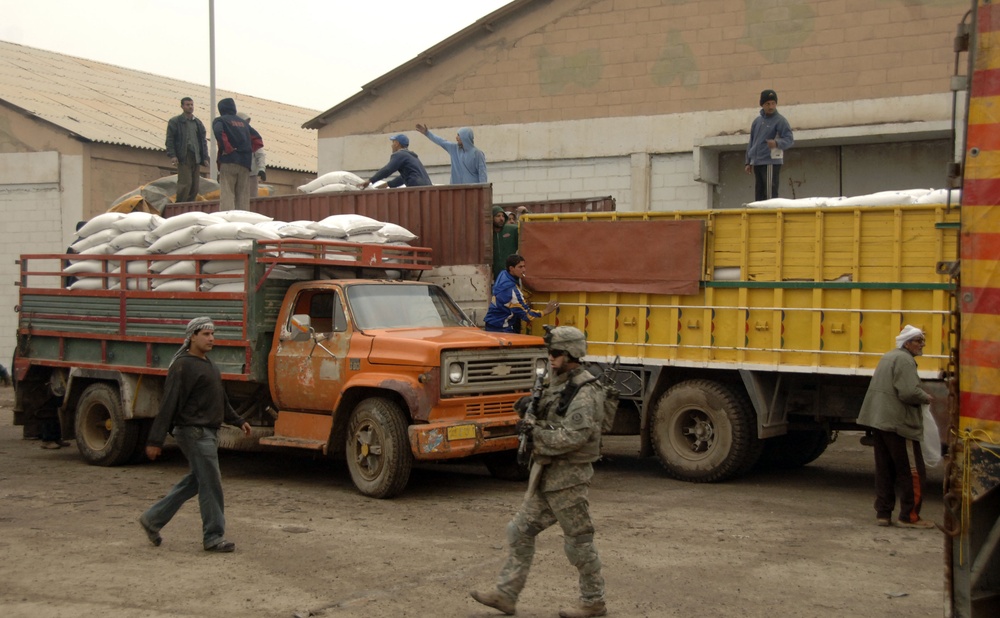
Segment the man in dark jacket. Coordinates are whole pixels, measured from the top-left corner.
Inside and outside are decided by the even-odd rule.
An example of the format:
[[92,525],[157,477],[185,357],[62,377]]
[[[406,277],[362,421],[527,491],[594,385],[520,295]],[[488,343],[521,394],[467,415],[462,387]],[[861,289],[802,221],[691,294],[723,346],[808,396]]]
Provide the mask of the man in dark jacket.
[[254,147],[259,140],[258,149],[264,145],[258,132],[251,127],[249,123],[238,116],[235,101],[231,98],[226,98],[217,103],[220,115],[213,122],[213,131],[218,147],[219,182],[221,191],[220,210],[249,209],[249,198],[248,183],[252,162]]
[[236,414],[227,398],[219,369],[206,355],[214,346],[214,324],[207,316],[189,321],[184,344],[171,361],[158,414],[151,428],[145,453],[152,461],[159,457],[167,432],[171,431],[179,447],[189,462],[190,470],[163,498],[147,510],[138,520],[153,546],[159,546],[162,541],[159,531],[167,524],[186,501],[197,494],[203,525],[203,546],[206,552],[233,552],[236,544],[224,539],[225,525],[223,492],[218,457],[218,430],[223,422],[240,427],[245,435],[250,436],[251,427]]
[[397,172],[399,176],[389,181],[388,186],[394,188],[404,185],[408,187],[428,186],[432,184],[424,167],[416,154],[408,150],[409,140],[403,133],[390,137],[392,154],[388,163],[360,186],[362,189]]
[[168,123],[166,141],[167,156],[171,159],[171,163],[177,168],[177,180],[176,203],[194,201],[199,192],[200,180],[200,165],[208,163],[208,153],[205,128],[202,122],[193,115],[194,103],[190,97],[185,97],[180,100],[183,113],[170,119]]

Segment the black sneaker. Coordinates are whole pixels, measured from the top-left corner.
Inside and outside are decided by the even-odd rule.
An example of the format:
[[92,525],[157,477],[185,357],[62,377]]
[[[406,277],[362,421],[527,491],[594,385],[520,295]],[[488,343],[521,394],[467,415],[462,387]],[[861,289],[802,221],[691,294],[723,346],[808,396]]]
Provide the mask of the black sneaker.
[[223,540],[219,543],[211,547],[205,548],[205,551],[221,553],[229,553],[234,552],[235,548],[235,543]]
[[140,525],[145,533],[150,542],[155,546],[160,546],[162,542],[162,538],[159,532],[151,530],[141,515],[139,521]]

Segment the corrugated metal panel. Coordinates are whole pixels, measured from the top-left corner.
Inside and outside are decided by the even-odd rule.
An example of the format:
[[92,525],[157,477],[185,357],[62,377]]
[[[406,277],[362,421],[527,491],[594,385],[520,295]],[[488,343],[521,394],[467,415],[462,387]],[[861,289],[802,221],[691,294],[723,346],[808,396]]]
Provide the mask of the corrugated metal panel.
[[503,207],[505,211],[513,213],[519,206],[525,206],[530,213],[551,214],[557,213],[594,212],[612,212],[616,210],[616,199],[610,195],[602,197],[559,200],[513,202],[498,204]]
[[[432,248],[434,266],[444,266],[491,263],[492,247],[491,220],[492,188],[488,185],[457,185],[332,193],[277,196],[250,200],[250,210],[284,221],[308,220],[317,221],[331,215],[354,213],[403,226],[419,237],[412,244]],[[219,206],[217,201],[169,204],[162,214],[167,217],[190,211],[216,212]]]
[[[164,151],[167,120],[180,113],[180,96],[191,96],[195,101],[195,113],[209,129],[216,110],[209,110],[209,91],[208,87],[126,68],[0,41],[0,96],[11,104],[86,140]],[[248,113],[264,140],[268,167],[316,173],[317,169],[316,135],[300,126],[318,113],[313,110],[226,91],[217,91],[217,98],[234,97],[239,110]]]

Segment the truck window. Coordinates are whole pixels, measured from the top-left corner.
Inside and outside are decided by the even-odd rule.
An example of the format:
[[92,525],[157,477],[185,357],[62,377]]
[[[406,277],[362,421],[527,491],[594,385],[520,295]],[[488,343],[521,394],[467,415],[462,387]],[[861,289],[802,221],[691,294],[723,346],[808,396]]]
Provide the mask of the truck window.
[[347,327],[346,315],[337,291],[331,290],[313,290],[302,292],[296,302],[296,312],[309,314],[313,329],[318,333],[341,332],[345,331]]
[[436,285],[388,285],[384,284],[359,284],[350,286],[346,292],[348,301],[356,326],[361,329],[406,328],[435,328],[461,326],[473,326],[471,322],[448,295]]

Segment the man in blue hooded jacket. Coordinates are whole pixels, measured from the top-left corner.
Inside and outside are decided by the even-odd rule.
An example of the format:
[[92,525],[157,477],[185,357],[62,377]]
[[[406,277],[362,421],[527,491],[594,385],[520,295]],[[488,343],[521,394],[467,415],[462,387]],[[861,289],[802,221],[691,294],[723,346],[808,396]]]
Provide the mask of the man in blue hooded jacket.
[[434,134],[424,124],[417,124],[415,128],[433,142],[439,145],[449,154],[451,161],[451,175],[450,184],[483,184],[488,183],[485,154],[474,145],[474,137],[472,129],[467,127],[460,128],[457,133],[455,142],[449,141]]
[[794,145],[793,133],[788,122],[777,110],[777,94],[773,89],[761,91],[760,100],[761,111],[752,123],[745,159],[745,170],[747,174],[753,174],[755,178],[755,202],[779,197],[779,179],[784,151]]
[[220,210],[249,210],[249,175],[252,165],[254,147],[261,148],[263,144],[259,133],[250,126],[249,122],[238,116],[235,101],[231,98],[226,98],[218,102],[219,117],[215,118],[212,125],[215,138],[218,148],[217,162],[219,166],[220,200]]

